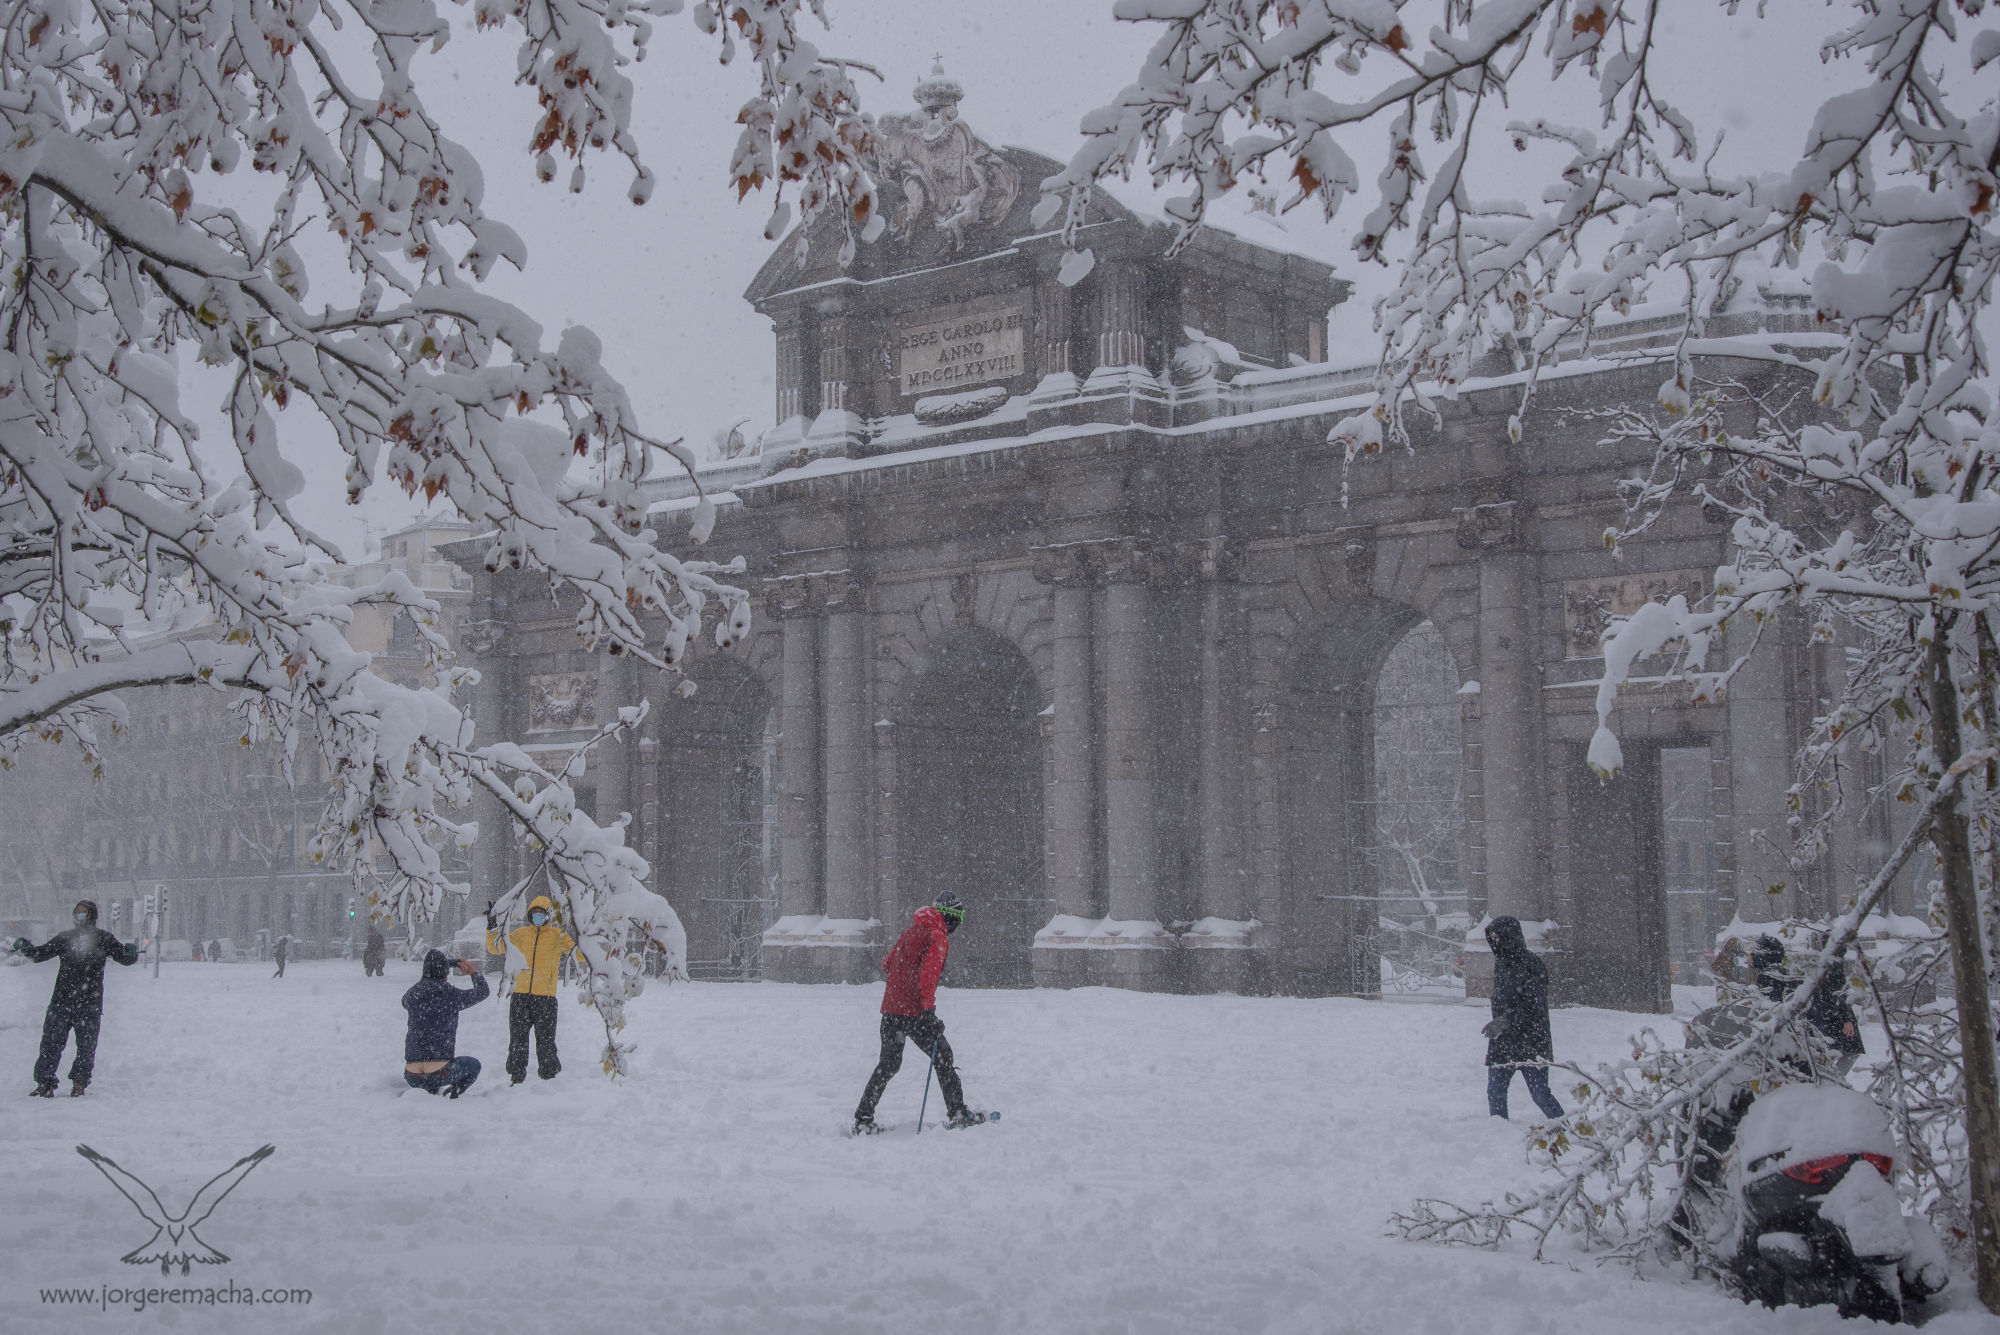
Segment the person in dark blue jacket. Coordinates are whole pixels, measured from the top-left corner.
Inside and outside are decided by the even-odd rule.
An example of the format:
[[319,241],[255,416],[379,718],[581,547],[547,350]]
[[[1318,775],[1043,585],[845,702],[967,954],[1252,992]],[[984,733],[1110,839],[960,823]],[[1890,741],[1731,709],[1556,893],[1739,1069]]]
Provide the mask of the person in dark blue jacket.
[[32,1097],[52,1097],[55,1091],[61,1056],[70,1034],[74,1032],[76,1048],[70,1071],[72,1097],[83,1095],[92,1078],[103,1005],[103,976],[106,960],[115,960],[125,967],[136,963],[141,949],[137,943],[120,943],[112,934],[97,927],[97,903],[82,899],[73,908],[73,928],[58,934],[39,947],[20,937],[12,943],[14,950],[36,963],[60,956],[61,964],[46,1013],[40,1052],[34,1070],[35,1086]]
[[455,988],[447,979],[454,962],[439,949],[431,949],[425,957],[421,980],[405,992],[401,1003],[409,1015],[405,1046],[405,1077],[407,1085],[455,1099],[474,1083],[481,1069],[478,1059],[455,1054],[459,1013],[489,996],[489,986],[472,961],[456,960],[458,970],[472,978],[470,989]]

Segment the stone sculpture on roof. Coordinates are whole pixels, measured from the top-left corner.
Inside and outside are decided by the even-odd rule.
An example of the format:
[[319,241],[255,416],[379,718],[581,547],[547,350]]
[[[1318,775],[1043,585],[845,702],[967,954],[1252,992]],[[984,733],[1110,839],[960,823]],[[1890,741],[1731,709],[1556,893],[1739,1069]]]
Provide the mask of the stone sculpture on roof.
[[936,228],[946,253],[964,248],[968,229],[997,224],[1007,216],[1023,185],[1020,172],[980,139],[959,119],[957,105],[965,94],[961,85],[945,76],[940,62],[912,93],[923,114],[890,114],[880,124],[886,146],[879,164],[879,179],[900,186],[904,202],[892,208],[892,224],[896,237],[907,245],[926,229]]

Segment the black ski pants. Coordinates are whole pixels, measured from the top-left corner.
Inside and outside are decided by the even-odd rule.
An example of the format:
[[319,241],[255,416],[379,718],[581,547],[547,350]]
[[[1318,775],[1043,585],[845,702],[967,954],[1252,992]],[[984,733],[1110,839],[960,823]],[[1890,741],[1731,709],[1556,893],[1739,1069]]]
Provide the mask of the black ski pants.
[[40,1051],[34,1069],[34,1076],[37,1086],[52,1086],[56,1084],[59,1065],[69,1035],[74,1032],[77,1049],[69,1071],[72,1081],[87,1085],[92,1078],[95,1053],[100,1031],[101,1005],[76,1007],[51,1004],[46,1012]]
[[509,1044],[505,1067],[512,1080],[524,1080],[527,1070],[530,1031],[534,1035],[538,1076],[544,1080],[553,1078],[562,1070],[556,1047],[557,998],[517,992],[510,997],[509,1026]]
[[904,1040],[916,1042],[928,1061],[934,1059],[937,1078],[948,1116],[964,1110],[962,1086],[954,1065],[951,1047],[944,1037],[944,1026],[933,1011],[914,1016],[883,1013],[880,1027],[881,1047],[878,1065],[870,1077],[855,1115],[858,1121],[872,1120],[877,1105],[887,1085],[902,1067]]

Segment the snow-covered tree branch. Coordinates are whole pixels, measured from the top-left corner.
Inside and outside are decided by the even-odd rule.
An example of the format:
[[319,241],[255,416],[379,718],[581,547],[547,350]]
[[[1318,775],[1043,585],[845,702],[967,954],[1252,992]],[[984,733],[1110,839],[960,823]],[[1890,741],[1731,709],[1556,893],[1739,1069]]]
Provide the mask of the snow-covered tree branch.
[[[451,893],[437,847],[484,835],[451,814],[484,789],[546,849],[591,964],[589,990],[613,1036],[606,1066],[622,1070],[620,1005],[637,986],[623,959],[633,925],[681,960],[678,925],[619,831],[577,815],[566,779],[473,729],[452,696],[467,674],[448,668],[431,601],[399,574],[357,589],[326,578],[344,558],[297,515],[301,449],[338,449],[351,501],[383,483],[451,505],[486,532],[488,566],[536,569],[574,603],[585,644],[672,669],[697,633],[729,643],[746,633],[749,603],[724,564],[663,551],[646,528],[640,482],[665,454],[690,463],[684,446],[648,435],[587,329],[549,339],[535,319],[481,289],[496,263],[526,264],[522,238],[484,210],[482,165],[449,137],[421,94],[424,59],[448,41],[451,25],[429,1],[203,0],[175,7],[23,0],[0,19],[0,241],[11,278],[0,304],[0,748],[31,735],[80,742],[96,762],[106,730],[125,722],[121,688],[191,682],[234,693],[247,738],[275,738],[290,768],[300,746],[318,746],[339,786],[314,849],[352,864],[391,914],[428,915]],[[698,0],[691,15],[728,61],[744,55],[757,73],[732,171],[740,192],[771,183],[781,211],[837,212],[854,234],[873,220],[875,188],[860,165],[870,144],[846,63],[821,60],[798,26],[819,0]],[[567,156],[579,191],[591,149],[626,161],[635,204],[655,189],[631,120],[630,66],[681,0],[475,1],[477,25],[516,33],[518,82],[531,89],[529,155],[544,181]],[[362,601],[409,612],[443,671],[437,689],[414,690],[375,679],[343,633]],[[229,386],[217,440],[181,404],[178,355],[221,369]]]

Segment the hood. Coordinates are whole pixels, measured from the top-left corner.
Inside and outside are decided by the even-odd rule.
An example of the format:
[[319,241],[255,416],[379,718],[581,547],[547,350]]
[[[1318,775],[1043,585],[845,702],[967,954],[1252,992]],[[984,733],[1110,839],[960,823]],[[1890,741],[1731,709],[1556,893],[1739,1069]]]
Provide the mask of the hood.
[[950,927],[943,914],[933,906],[926,905],[917,910],[913,916],[913,922],[949,933]]
[[1492,919],[1485,931],[1486,939],[1496,955],[1515,955],[1528,953],[1528,948],[1523,929],[1518,919],[1510,914]]
[[98,904],[92,900],[85,899],[77,902],[73,908],[72,915],[79,910],[84,911],[88,916],[91,925],[95,927],[99,918]]
[[423,965],[422,976],[427,979],[443,979],[448,976],[453,962],[442,950],[434,948],[427,952]]
[[1782,964],[1785,956],[1785,947],[1779,939],[1769,935],[1761,935],[1756,941],[1750,953],[1750,963],[1755,967],[1761,969],[1774,967]]
[[529,903],[526,913],[531,914],[538,908],[549,913],[552,923],[556,917],[554,905],[547,895],[536,895]]

